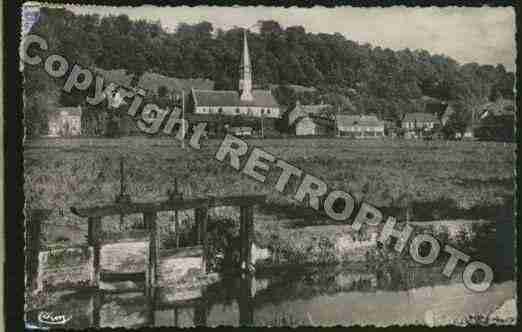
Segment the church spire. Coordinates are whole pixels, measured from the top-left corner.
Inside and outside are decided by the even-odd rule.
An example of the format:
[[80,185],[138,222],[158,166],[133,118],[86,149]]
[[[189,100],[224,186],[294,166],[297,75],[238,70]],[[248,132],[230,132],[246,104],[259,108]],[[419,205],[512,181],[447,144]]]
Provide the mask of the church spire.
[[243,101],[253,101],[252,90],[252,74],[251,65],[248,47],[246,30],[244,30],[244,35],[243,54],[241,63],[240,72],[239,90],[241,91],[241,95],[240,100]]

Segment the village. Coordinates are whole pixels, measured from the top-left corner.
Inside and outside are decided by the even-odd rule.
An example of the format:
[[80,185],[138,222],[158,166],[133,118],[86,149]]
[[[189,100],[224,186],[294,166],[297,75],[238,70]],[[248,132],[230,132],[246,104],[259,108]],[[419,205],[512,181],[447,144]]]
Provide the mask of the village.
[[[367,30],[366,22],[348,29],[352,10],[347,10],[335,30],[315,29],[306,18],[320,12],[270,8],[285,14],[280,18],[265,12],[252,20],[246,11],[234,17],[235,9],[223,7],[233,25],[223,25],[213,9],[206,20],[197,6],[186,10],[197,17],[189,19],[180,8],[163,8],[160,21],[146,15],[148,8],[105,8],[93,6],[92,12],[71,6],[51,8],[40,7],[37,22],[26,31],[33,44],[24,43],[24,120],[23,173],[25,245],[25,321],[28,327],[45,328],[61,323],[66,328],[140,327],[388,325],[406,324],[453,325],[513,323],[516,286],[514,240],[515,93],[512,88],[515,76],[510,61],[495,58],[467,59],[456,53],[440,54],[428,44],[394,48],[384,42],[356,38],[356,33]],[[436,23],[455,19],[452,10],[442,17],[432,18]]]
[[[449,140],[470,139],[508,141],[513,139],[514,116],[515,112],[514,101],[500,97],[476,107],[467,123],[455,125],[461,129],[456,129],[451,119],[455,112],[452,102],[424,96],[419,101],[424,109],[423,112],[404,113],[401,119],[385,119],[373,113],[360,115],[353,107],[349,115],[341,111],[341,106],[329,104],[322,101],[318,104],[302,104],[298,98],[289,108],[282,107],[275,98],[271,89],[259,89],[255,88],[246,31],[244,35],[238,90],[213,90],[214,83],[208,79],[178,79],[152,73],[145,73],[139,80],[138,87],[146,90],[151,96],[164,101],[163,106],[168,108],[181,107],[183,116],[191,126],[201,122],[207,122],[207,129],[209,137],[221,137],[227,133],[243,137],[273,138],[282,137],[338,137],[356,139],[402,138],[407,139],[444,139]],[[140,134],[140,131],[132,120],[121,111],[127,104],[120,95],[118,90],[107,96],[107,104],[94,110],[85,111],[85,104],[74,107],[59,107],[49,115],[47,137],[99,136],[114,137]],[[125,87],[131,87],[132,75],[127,75],[124,70],[106,70],[98,69],[97,72],[109,82]],[[294,86],[296,89],[303,88],[314,91],[314,88]]]

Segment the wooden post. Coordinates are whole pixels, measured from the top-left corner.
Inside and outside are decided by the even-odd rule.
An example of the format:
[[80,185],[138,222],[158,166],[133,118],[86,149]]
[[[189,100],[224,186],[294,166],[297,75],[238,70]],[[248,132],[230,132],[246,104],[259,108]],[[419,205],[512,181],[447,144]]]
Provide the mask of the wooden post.
[[157,229],[157,224],[156,220],[157,216],[155,212],[145,212],[144,215],[144,221],[150,235],[149,248],[149,260],[147,266],[147,270],[146,275],[147,283],[146,287],[155,287],[157,282],[157,273],[159,250],[159,241]]
[[240,253],[240,260],[241,268],[248,270],[251,264],[251,252],[253,236],[253,208],[252,204],[247,206],[240,206],[240,246],[241,244]]
[[207,317],[208,313],[207,306],[207,301],[208,301],[205,297],[205,291],[203,288],[203,296],[198,300],[196,305],[194,309],[194,321],[193,319],[194,326],[198,327],[202,326],[203,327],[207,326]]
[[209,256],[208,247],[207,227],[208,219],[208,209],[205,207],[195,209],[195,218],[198,231],[198,244],[203,244],[203,260],[201,269],[203,273],[206,273],[208,269],[208,254]]
[[155,288],[151,287],[146,287],[145,292],[146,298],[148,305],[148,316],[149,326],[151,327],[155,327],[155,322],[156,300],[156,295],[157,293]]
[[100,279],[100,256],[101,244],[100,240],[101,236],[101,217],[89,217],[88,220],[88,245],[93,247],[93,263],[94,275],[93,282],[96,287],[100,286],[99,285]]
[[92,300],[93,302],[92,318],[92,322],[93,328],[101,328],[100,324],[101,318],[100,311],[103,301],[103,293],[99,292],[94,292]]
[[239,326],[252,326],[254,322],[254,307],[252,289],[252,285],[253,279],[252,275],[247,274],[245,278],[240,278],[240,289],[238,301],[239,311]]
[[26,237],[27,255],[26,260],[27,282],[28,288],[33,291],[38,289],[38,283],[39,253],[40,248],[41,226],[41,220],[33,213],[26,222]]

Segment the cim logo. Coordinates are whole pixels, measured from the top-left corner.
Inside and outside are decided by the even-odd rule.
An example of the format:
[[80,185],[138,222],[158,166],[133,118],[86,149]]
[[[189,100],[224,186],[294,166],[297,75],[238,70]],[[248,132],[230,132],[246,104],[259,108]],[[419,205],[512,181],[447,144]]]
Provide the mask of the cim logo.
[[55,325],[61,325],[65,324],[69,321],[71,320],[72,316],[61,314],[54,313],[50,312],[43,311],[38,314],[38,321],[41,323]]

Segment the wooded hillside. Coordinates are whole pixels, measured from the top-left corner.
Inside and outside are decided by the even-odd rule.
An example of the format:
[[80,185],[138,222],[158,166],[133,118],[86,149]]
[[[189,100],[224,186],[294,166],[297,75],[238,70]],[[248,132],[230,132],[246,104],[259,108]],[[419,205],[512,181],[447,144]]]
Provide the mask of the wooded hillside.
[[[291,106],[298,97],[303,102],[316,102],[320,100],[340,106],[345,112],[374,113],[385,119],[395,120],[410,112],[420,111],[422,96],[428,96],[444,100],[458,100],[467,106],[461,110],[467,112],[478,105],[498,97],[513,98],[514,73],[506,71],[503,65],[480,65],[476,63],[460,64],[450,57],[431,54],[425,50],[406,50],[395,51],[368,44],[361,44],[351,41],[340,34],[308,33],[300,26],[283,27],[275,21],[259,21],[260,32],[248,34],[255,84],[259,86],[280,85],[275,94],[282,106]],[[145,71],[177,78],[204,78],[214,80],[216,89],[237,89],[242,36],[242,30],[238,28],[228,30],[214,29],[211,23],[203,22],[194,25],[180,24],[175,32],[166,32],[158,22],[132,21],[126,15],[103,17],[96,15],[76,15],[67,10],[42,8],[38,23],[33,26],[32,31],[47,39],[51,50],[66,57],[70,63],[77,63],[84,67],[110,69],[123,69],[139,78]],[[26,120],[29,127],[45,119],[46,111],[56,105],[79,105],[82,95],[61,93],[62,81],[51,79],[39,67],[27,66],[25,71],[26,105]],[[315,92],[297,92],[284,86],[290,84],[317,88]]]

